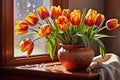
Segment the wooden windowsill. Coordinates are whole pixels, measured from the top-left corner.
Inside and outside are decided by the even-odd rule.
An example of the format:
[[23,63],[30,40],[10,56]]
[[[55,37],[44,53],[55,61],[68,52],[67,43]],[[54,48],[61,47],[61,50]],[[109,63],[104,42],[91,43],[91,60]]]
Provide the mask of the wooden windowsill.
[[[1,67],[0,70],[1,73],[0,74],[8,75],[13,74],[14,76],[18,75],[17,76],[19,75],[22,76],[27,76],[28,78],[32,77],[39,78],[46,78],[43,80],[52,80],[50,79],[55,80],[59,80],[57,79],[62,80],[67,80],[65,79],[70,80],[97,80],[99,78],[99,74],[96,72],[89,72],[89,73],[84,71],[74,72],[72,72],[66,71],[64,67],[58,62],[54,62],[52,63],[48,63],[44,65],[46,66],[45,69],[43,69],[35,67],[35,65],[32,65],[26,68],[25,66],[9,67]],[[37,80],[39,79],[34,79]]]

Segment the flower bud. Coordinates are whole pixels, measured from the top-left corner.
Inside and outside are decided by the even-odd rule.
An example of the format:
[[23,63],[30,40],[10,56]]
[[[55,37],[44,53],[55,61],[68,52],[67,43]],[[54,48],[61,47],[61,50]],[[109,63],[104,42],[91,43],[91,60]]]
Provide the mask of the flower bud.
[[96,18],[97,12],[96,10],[89,9],[89,10],[86,15],[84,19],[84,23],[88,26],[92,26],[95,25]]
[[34,26],[36,25],[38,21],[38,17],[33,13],[29,13],[28,17],[27,15],[25,19],[25,21],[29,24],[27,25]]
[[56,23],[59,29],[64,31],[69,29],[69,22],[66,16],[60,16],[56,19]]
[[118,19],[109,19],[106,23],[107,29],[109,30],[113,30],[119,27],[120,25],[119,23],[118,25]]
[[49,17],[49,13],[47,9],[43,6],[42,6],[38,8],[37,7],[37,11],[41,19],[44,20],[48,18]]
[[104,22],[104,19],[105,21],[104,15],[100,14],[97,14],[96,18],[95,25],[98,26]]
[[69,20],[70,16],[70,9],[63,9],[63,15],[67,17]]
[[57,6],[52,6],[51,9],[51,17],[52,19],[56,19],[57,17],[62,15],[62,10],[60,6],[56,7]]
[[16,33],[17,35],[24,34],[28,32],[28,23],[25,21],[17,21],[16,28],[15,26]]
[[44,24],[46,25],[41,26],[39,32],[38,30],[38,35],[41,36],[47,36],[51,34],[52,30],[52,27],[48,24]]
[[29,57],[29,56],[32,52],[34,47],[34,43],[30,40],[32,39],[27,38],[25,39],[24,39],[19,43],[19,47],[20,47],[22,52],[28,51],[27,52],[27,57]]
[[70,15],[70,20],[73,25],[79,25],[81,21],[82,14],[80,10],[74,10]]

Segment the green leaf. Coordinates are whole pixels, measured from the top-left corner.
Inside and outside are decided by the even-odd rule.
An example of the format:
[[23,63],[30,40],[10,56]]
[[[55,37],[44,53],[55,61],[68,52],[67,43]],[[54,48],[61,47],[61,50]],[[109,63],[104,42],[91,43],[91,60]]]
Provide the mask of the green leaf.
[[89,46],[89,40],[87,36],[83,34],[78,33],[77,36],[78,34],[79,38],[80,36],[83,42],[87,49]]
[[20,41],[29,36],[34,35],[37,33],[35,32],[32,32],[28,33],[20,39]]
[[56,43],[57,41],[53,38],[45,37],[48,39],[47,44],[49,54],[51,59],[53,60],[56,47]]
[[113,37],[115,36],[111,36],[103,34],[95,34],[95,38],[100,38],[109,37]]
[[91,31],[89,39],[89,41],[92,41],[94,39],[95,33],[94,31]]
[[101,54],[102,58],[105,56],[105,51],[104,47],[100,46],[99,45],[100,56]]
[[64,38],[63,32],[59,32],[58,34],[53,34],[57,37],[55,38],[58,39],[61,43],[65,44],[66,40]]
[[53,20],[54,28],[55,28],[55,32],[58,33],[59,31],[58,27],[55,21],[56,20]]
[[80,25],[81,26],[83,27],[84,23],[84,19],[86,15],[87,10],[86,9],[85,7],[82,11],[82,19]]
[[100,31],[98,30],[102,28],[102,24],[98,26],[95,30],[95,32]]
[[99,45],[99,51],[101,56],[104,57],[106,52],[105,47],[101,40],[96,38],[94,39]]

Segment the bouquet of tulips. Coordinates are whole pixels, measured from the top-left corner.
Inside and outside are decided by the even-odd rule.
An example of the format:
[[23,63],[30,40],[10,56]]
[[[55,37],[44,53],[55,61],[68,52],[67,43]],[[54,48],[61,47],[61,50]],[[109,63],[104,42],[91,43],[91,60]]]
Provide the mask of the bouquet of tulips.
[[[50,12],[43,6],[38,7],[36,10],[38,14],[30,13],[29,13],[28,17],[27,15],[23,21],[17,21],[16,26],[16,34],[19,35],[25,35],[29,34],[28,30],[31,30],[30,34],[32,31],[40,37],[33,40],[32,40],[28,38],[23,39],[19,44],[19,48],[20,47],[22,52],[28,51],[27,52],[27,56],[28,56],[32,53],[34,46],[34,41],[36,41],[36,40],[44,37],[47,39],[47,43],[48,49],[51,59],[53,59],[56,46],[57,42],[68,45],[85,45],[86,48],[88,48],[93,41],[95,41],[99,44],[99,48],[100,54],[101,54],[103,58],[105,54],[105,47],[100,38],[109,37],[111,36],[99,33],[101,31],[106,28],[107,29],[111,31],[119,27],[118,20],[119,19],[111,19],[107,20],[105,26],[103,26],[104,21],[105,23],[105,18],[103,14],[97,12],[96,10],[90,9],[87,12],[86,9],[80,10],[75,10],[71,12],[70,9],[64,9],[62,10],[60,6],[52,6]],[[38,22],[39,20],[39,19],[43,20],[47,23],[46,24],[42,24]],[[50,20],[49,21],[49,16],[52,19]],[[32,28],[34,27],[37,27],[37,29]]]

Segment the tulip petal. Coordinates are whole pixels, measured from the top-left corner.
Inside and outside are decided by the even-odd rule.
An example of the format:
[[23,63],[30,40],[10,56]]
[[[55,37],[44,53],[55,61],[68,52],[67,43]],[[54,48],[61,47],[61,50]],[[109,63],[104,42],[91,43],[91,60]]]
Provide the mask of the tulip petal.
[[119,27],[120,25],[119,23],[118,25],[118,19],[109,19],[106,23],[107,29],[109,30],[113,30]]
[[38,31],[38,35],[43,36],[47,36],[51,34],[52,30],[52,27],[48,24],[44,24],[46,25],[41,26],[40,30]]
[[16,33],[17,35],[24,34],[28,32],[28,26],[27,22],[23,21],[17,21],[17,25],[15,27]]
[[70,20],[73,25],[79,25],[81,21],[82,14],[80,10],[74,10],[70,15]]
[[27,15],[25,19],[27,23],[31,26],[35,26],[36,25],[38,21],[38,17],[33,13],[29,13],[28,17]]
[[42,6],[38,8],[37,7],[37,11],[41,19],[44,20],[48,18],[49,17],[49,13],[47,9],[43,6]]

